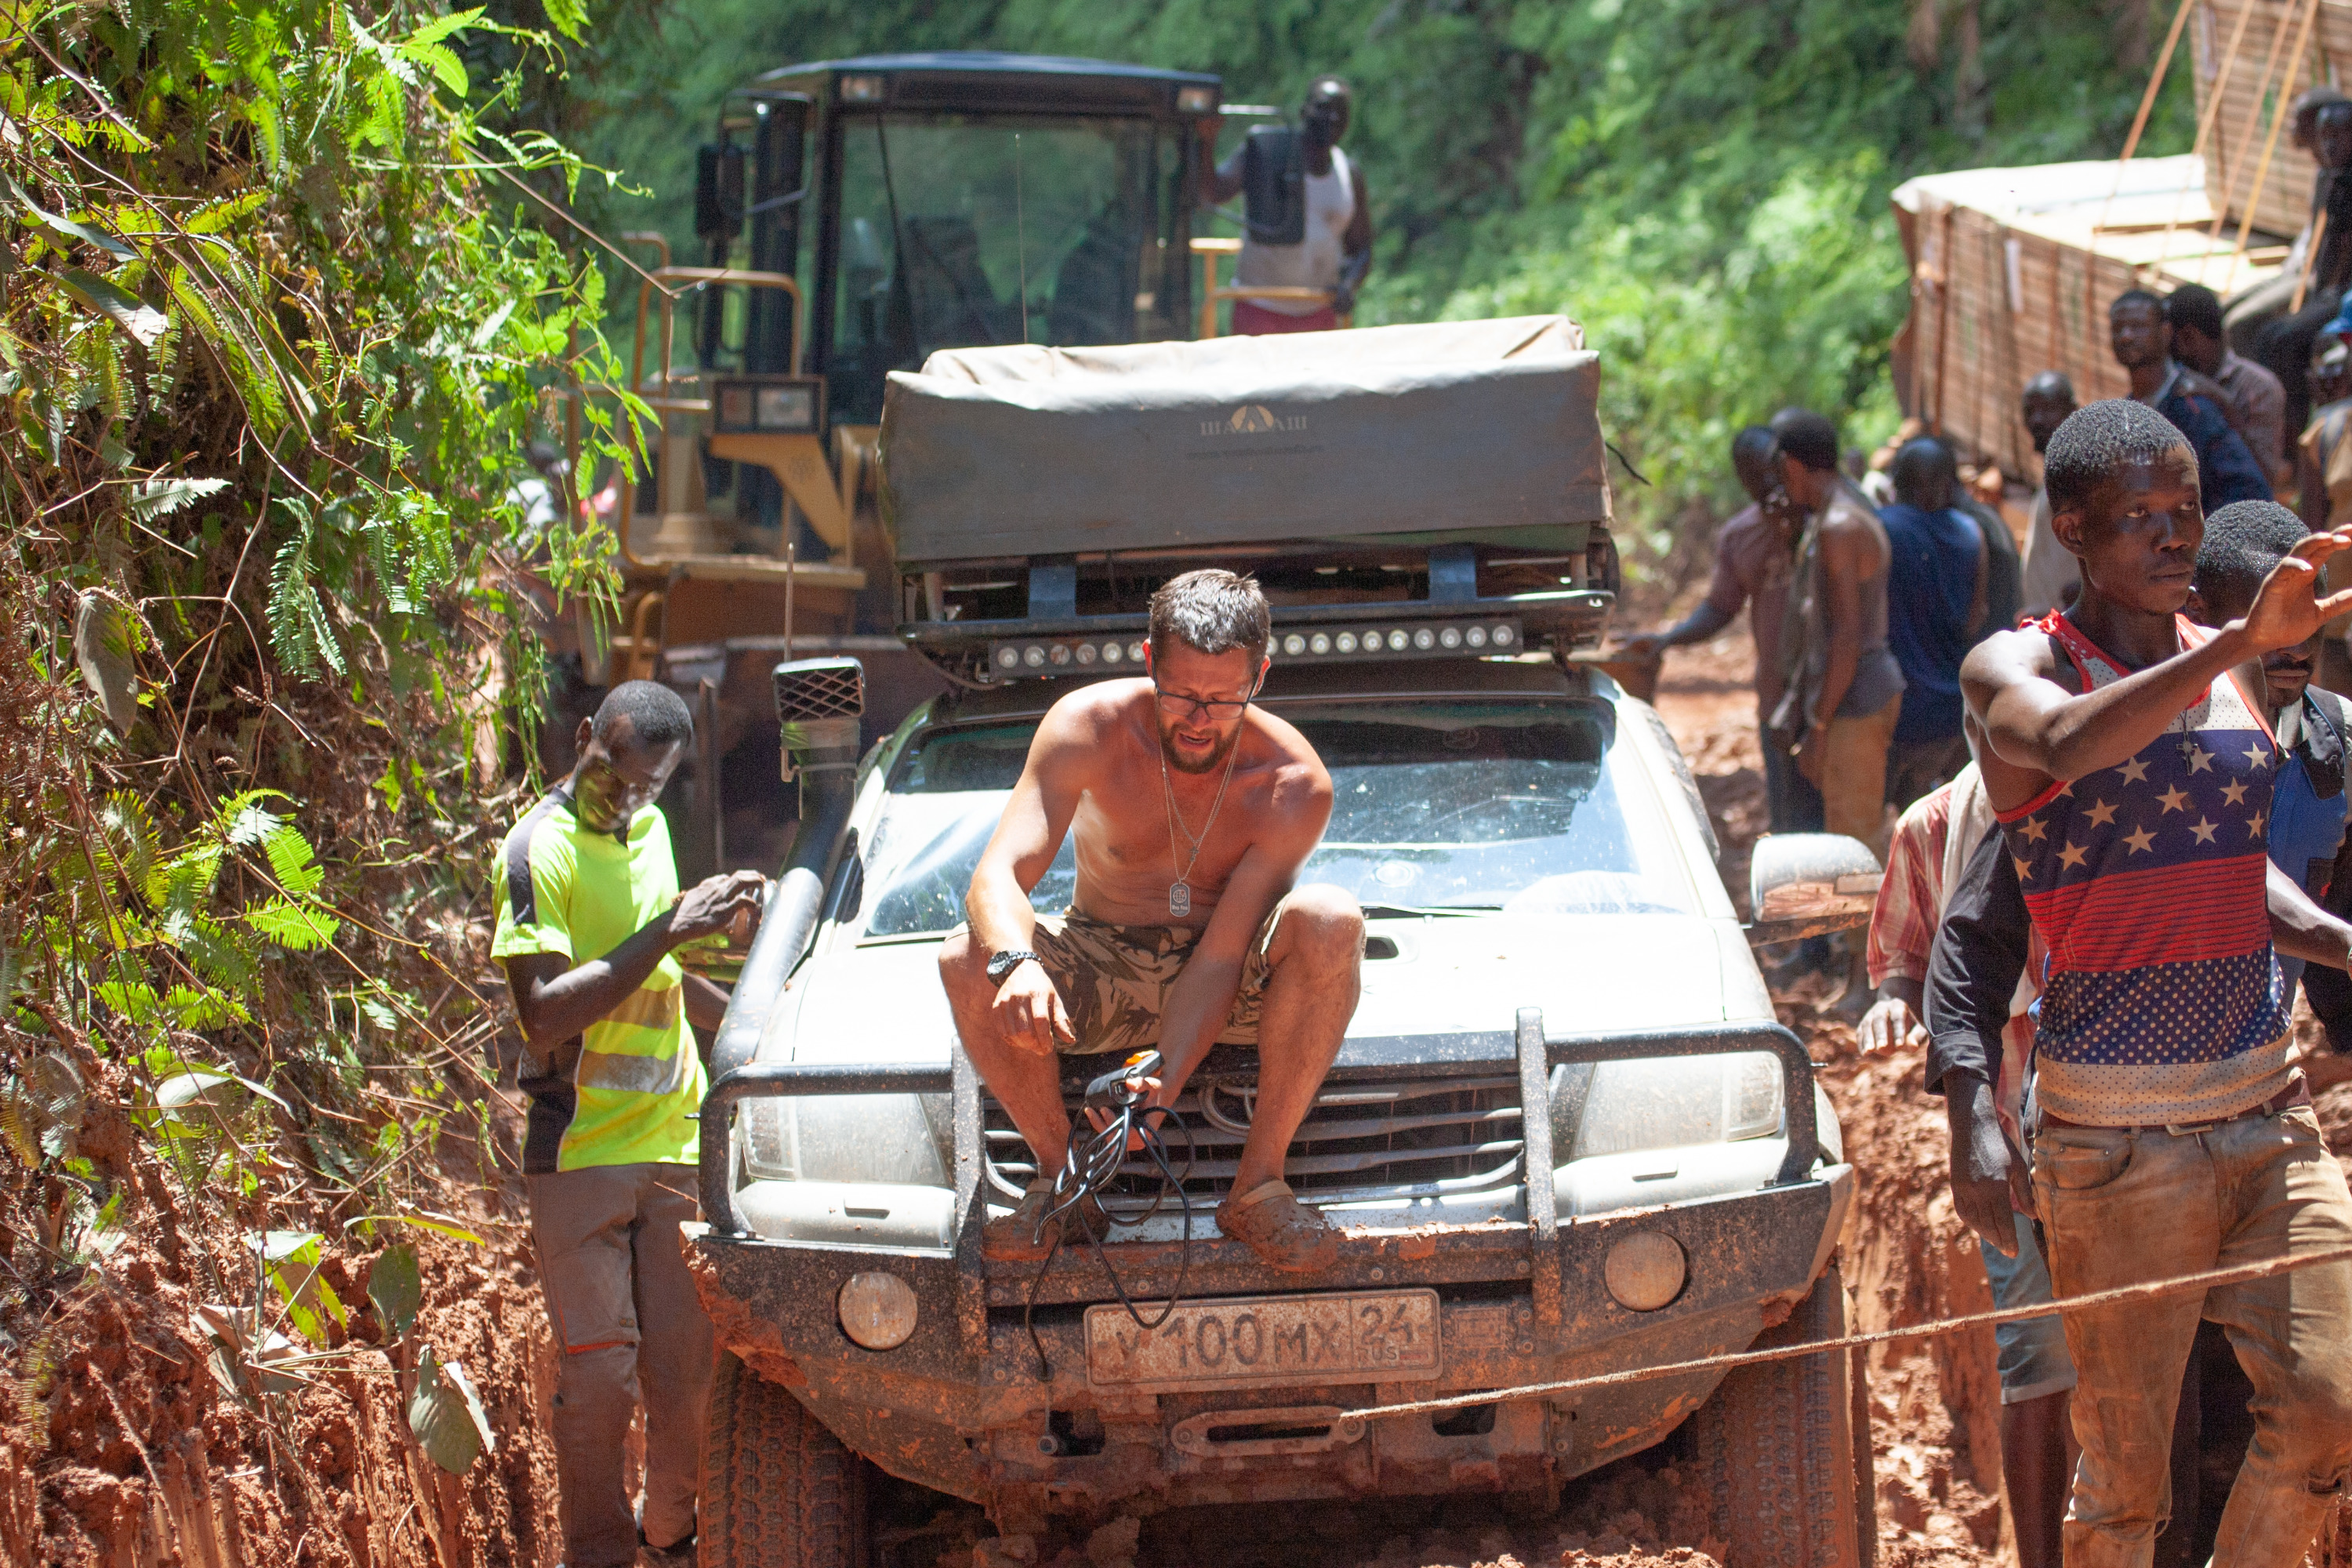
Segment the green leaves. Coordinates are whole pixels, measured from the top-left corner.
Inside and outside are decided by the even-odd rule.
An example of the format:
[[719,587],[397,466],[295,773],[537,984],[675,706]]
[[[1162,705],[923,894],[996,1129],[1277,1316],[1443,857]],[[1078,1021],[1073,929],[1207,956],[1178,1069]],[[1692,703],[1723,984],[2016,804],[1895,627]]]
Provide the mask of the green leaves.
[[325,1323],[331,1320],[339,1328],[349,1321],[346,1310],[320,1272],[322,1237],[316,1232],[271,1231],[252,1238],[264,1268],[277,1289],[296,1329],[315,1346],[326,1343]]
[[422,1348],[415,1389],[408,1406],[409,1426],[424,1451],[438,1467],[453,1474],[463,1474],[483,1452],[495,1450],[495,1439],[477,1393],[458,1362],[439,1362],[429,1344]]
[[109,319],[143,346],[152,347],[160,340],[169,326],[169,318],[131,293],[97,276],[77,268],[64,268],[57,275],[68,292],[86,307]]
[[368,1280],[368,1294],[387,1333],[395,1339],[407,1334],[422,1305],[422,1282],[416,1252],[414,1244],[403,1242],[388,1247],[375,1258]]
[[482,7],[449,14],[425,23],[394,47],[394,53],[402,59],[427,67],[446,89],[462,99],[469,89],[466,68],[456,54],[442,40],[474,25],[484,14]]
[[180,478],[142,481],[132,487],[131,513],[142,523],[175,512],[201,499],[215,495],[228,488],[228,481],[221,479]]
[[111,597],[95,593],[84,593],[78,602],[73,640],[76,659],[86,683],[100,699],[109,720],[118,731],[127,732],[138,717],[137,679],[131,655],[135,622],[125,606]]

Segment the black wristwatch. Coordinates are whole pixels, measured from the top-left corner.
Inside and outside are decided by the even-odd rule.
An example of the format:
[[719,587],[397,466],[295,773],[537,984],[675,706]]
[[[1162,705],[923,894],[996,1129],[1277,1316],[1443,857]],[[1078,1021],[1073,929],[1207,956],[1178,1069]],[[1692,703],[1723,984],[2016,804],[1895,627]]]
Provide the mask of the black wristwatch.
[[1009,950],[994,953],[986,964],[986,973],[991,982],[1001,984],[1016,966],[1024,962],[1036,960],[1038,956],[1035,952],[1025,950]]

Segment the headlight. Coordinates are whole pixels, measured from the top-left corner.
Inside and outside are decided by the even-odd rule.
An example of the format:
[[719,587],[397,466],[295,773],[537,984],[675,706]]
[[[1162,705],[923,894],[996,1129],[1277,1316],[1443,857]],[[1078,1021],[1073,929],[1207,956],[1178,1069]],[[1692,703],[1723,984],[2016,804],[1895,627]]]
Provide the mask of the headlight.
[[817,1096],[750,1100],[743,1105],[739,1121],[745,1168],[753,1178],[913,1185],[949,1186],[941,1142],[923,1096],[896,1094],[871,1096]]
[[1779,1059],[1768,1052],[1733,1055],[1641,1059],[1597,1064],[1566,1159],[1768,1137],[1782,1131],[1784,1081]]

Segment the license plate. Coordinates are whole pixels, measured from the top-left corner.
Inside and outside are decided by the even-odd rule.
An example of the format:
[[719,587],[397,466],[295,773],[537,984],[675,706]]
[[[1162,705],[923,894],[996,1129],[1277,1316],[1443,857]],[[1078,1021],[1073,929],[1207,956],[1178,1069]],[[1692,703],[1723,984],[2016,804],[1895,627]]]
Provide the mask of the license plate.
[[[1436,1292],[1425,1289],[1186,1301],[1158,1329],[1145,1330],[1120,1305],[1093,1305],[1085,1315],[1090,1384],[1150,1389],[1242,1388],[1286,1384],[1406,1381],[1434,1378],[1440,1371],[1439,1315]],[[1156,1305],[1138,1304],[1147,1321],[1158,1318]]]

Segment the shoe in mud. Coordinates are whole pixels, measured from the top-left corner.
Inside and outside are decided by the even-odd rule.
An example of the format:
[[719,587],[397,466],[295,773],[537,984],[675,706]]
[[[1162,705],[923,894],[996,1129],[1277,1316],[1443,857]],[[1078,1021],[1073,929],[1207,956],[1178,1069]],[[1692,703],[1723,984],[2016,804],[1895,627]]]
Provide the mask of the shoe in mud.
[[[1045,1217],[1055,1204],[1055,1181],[1048,1176],[1034,1179],[1011,1215],[990,1219],[983,1227],[982,1247],[987,1258],[1014,1261],[1043,1261],[1053,1250],[1057,1239],[1066,1243],[1083,1242],[1087,1232],[1098,1237],[1108,1233],[1108,1220],[1097,1197],[1088,1194],[1073,1214],[1048,1221]],[[1082,1217],[1084,1227],[1071,1222]]]
[[1268,1267],[1286,1272],[1316,1272],[1331,1267],[1339,1258],[1339,1231],[1318,1210],[1300,1203],[1285,1182],[1266,1182],[1244,1196],[1230,1196],[1216,1213],[1217,1223],[1222,1235],[1242,1241]]

